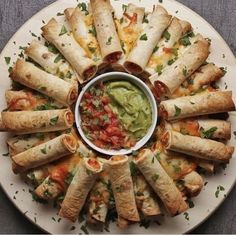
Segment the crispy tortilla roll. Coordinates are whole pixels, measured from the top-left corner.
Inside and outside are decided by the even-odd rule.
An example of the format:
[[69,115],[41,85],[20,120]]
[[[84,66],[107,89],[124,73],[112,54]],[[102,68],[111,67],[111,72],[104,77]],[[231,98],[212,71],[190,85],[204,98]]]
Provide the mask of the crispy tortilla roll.
[[158,73],[157,73],[153,75],[149,78],[151,82],[155,87],[157,91],[162,92],[163,90],[164,89],[160,90],[160,86],[162,89],[164,86],[165,94],[169,96],[174,92],[174,91],[178,89],[181,84],[195,71],[202,65],[207,58],[209,54],[209,45],[207,40],[201,41],[203,40],[201,40],[190,46],[190,48],[177,60],[171,65],[164,70],[162,74]]
[[212,83],[219,80],[222,76],[223,78],[224,73],[221,69],[214,65],[214,64],[211,63],[200,67],[197,71],[184,81],[184,83],[172,94],[171,98],[176,98],[178,97],[192,95],[200,91],[203,87],[204,86],[208,86]]
[[80,161],[77,167],[77,170],[70,185],[68,189],[65,197],[62,203],[59,215],[72,221],[75,222],[78,217],[81,210],[86,200],[87,196],[93,185],[98,175],[102,170],[103,168],[102,163],[95,159],[85,159],[82,161]]
[[133,184],[131,175],[130,170],[128,158],[127,156],[113,156],[110,160],[110,168],[109,175],[115,200],[117,213],[122,218],[129,221],[139,221],[140,219],[135,200]]
[[200,167],[205,171],[210,174],[213,174],[215,169],[215,164],[211,161],[201,159],[203,160],[198,159],[200,160],[197,160],[196,162],[198,165]]
[[43,182],[43,183],[38,186],[34,191],[36,195],[42,199],[47,200],[52,200],[54,199],[61,194],[62,190],[62,187],[56,182],[50,179],[50,177],[47,177]]
[[174,17],[171,22],[170,26],[167,29],[165,33],[163,38],[160,40],[155,49],[145,69],[149,76],[156,73],[156,68],[161,68],[162,70],[168,65],[169,65],[175,61],[178,57],[178,52],[177,43],[182,36],[186,33],[192,29],[191,24],[185,21],[182,21]]
[[76,72],[80,75],[83,80],[84,81],[85,81],[91,78],[95,75],[97,71],[97,67],[94,61],[88,57],[86,53],[82,47],[77,43],[73,37],[71,37],[64,25],[63,25],[59,23],[53,18],[48,23],[48,24],[43,27],[42,26],[43,35],[46,39],[56,47],[67,60],[71,65]]
[[3,124],[2,116],[0,113],[0,131],[2,132],[7,131],[7,129],[4,123]]
[[71,134],[63,134],[58,137],[51,140],[47,142],[27,150],[12,157],[13,163],[13,169],[14,173],[21,173],[29,169],[32,169],[40,166],[54,161],[62,157],[75,152],[77,147],[77,143],[75,137]]
[[169,123],[172,130],[179,132],[183,134],[187,134],[192,136],[196,136],[204,138],[213,139],[224,139],[229,140],[231,137],[231,123],[223,120],[209,119],[200,118],[198,119],[185,119],[181,121],[177,121],[175,122]]
[[131,3],[129,3],[126,10],[123,13],[121,20],[117,20],[116,23],[118,30],[118,34],[121,41],[123,50],[126,56],[127,55],[128,55],[132,49],[137,39],[141,32],[143,27],[142,24],[144,16],[145,10],[145,8],[139,7]]
[[196,169],[197,165],[193,161],[183,154],[169,151],[164,151],[160,152],[157,152],[156,155],[157,156],[159,157],[159,161],[163,168],[170,177],[175,180],[178,180],[183,178],[183,176],[188,175],[186,174],[190,173]]
[[31,148],[46,142],[58,136],[58,134],[54,132],[49,132],[51,133],[43,133],[29,134],[18,136],[13,137],[8,139],[7,142],[9,149],[10,156],[14,156],[19,153],[23,152]]
[[22,84],[41,93],[53,98],[59,102],[67,106],[72,104],[76,101],[78,94],[77,87],[75,84],[71,84],[61,79],[40,69],[31,63],[25,61],[20,59],[18,59],[14,68],[10,76],[13,80]]
[[141,7],[139,7],[131,3],[129,3],[122,16],[119,20],[115,19],[117,30],[121,43],[122,49],[124,53],[122,58],[115,64],[112,65],[112,68],[116,71],[121,71],[125,72],[125,69],[123,65],[126,58],[129,54],[133,47],[143,28],[143,21],[145,13],[145,8]]
[[105,67],[106,65],[107,64],[102,61],[102,58],[99,45],[97,40],[93,22],[91,13],[87,14],[86,14],[78,7],[74,8],[69,8],[64,11],[65,13],[66,18],[72,30],[73,35],[76,40],[86,52],[88,56],[94,60],[98,66],[99,70]]
[[160,116],[169,121],[174,120],[203,115],[209,114],[213,114],[225,112],[234,111],[235,109],[235,105],[232,98],[232,91],[218,91],[214,92],[207,92],[199,94],[192,96],[187,96],[174,99],[167,100],[160,103],[160,109],[159,107]]
[[158,203],[152,191],[152,190],[144,178],[141,174],[138,174],[133,177],[133,178],[135,197],[138,209],[146,216],[154,216],[162,214]]
[[100,47],[103,60],[108,62],[109,63],[114,63],[118,61],[121,57],[122,55],[122,49],[120,43],[120,42],[113,19],[112,14],[110,1],[108,0],[90,0],[93,18],[97,34],[97,37]]
[[8,111],[18,111],[37,110],[41,110],[56,109],[63,108],[63,105],[46,96],[35,91],[35,92],[25,89],[24,90],[16,91],[8,90],[5,92],[5,96],[8,108]]
[[42,44],[38,41],[37,40],[33,40],[30,44],[30,46],[26,48],[25,52],[27,56],[34,60],[37,63],[45,70],[50,73],[55,75],[68,82],[73,83],[77,83],[78,78],[70,66],[63,58],[60,54],[51,51],[50,52],[48,47]]
[[174,131],[169,131],[164,134],[162,138],[162,142],[166,147],[167,150],[170,150],[186,154],[195,157],[206,160],[209,160],[219,162],[227,163],[230,159],[231,158],[234,151],[234,147],[228,146],[220,142],[215,141],[207,139],[203,139],[199,137],[196,137],[188,135],[184,135],[178,132]]
[[173,181],[165,171],[162,167],[159,162],[155,157],[152,151],[148,149],[143,149],[136,157],[134,161],[137,166],[153,189],[160,198],[164,204],[171,216],[174,216],[188,209],[187,205],[182,196],[180,192],[175,185]]
[[28,111],[6,112],[2,112],[2,118],[3,122],[8,130],[12,132],[24,134],[31,133],[44,132],[48,132],[64,130],[71,128],[74,122],[73,112],[69,109],[63,109],[61,110],[56,110],[34,111]]
[[203,178],[195,171],[193,171],[188,174],[184,176],[183,181],[184,181],[184,185],[189,196],[194,197],[198,195],[201,191],[203,187],[204,183]]
[[95,183],[91,191],[89,198],[89,206],[87,218],[87,222],[90,223],[102,222],[105,223],[108,210],[109,201],[110,195],[109,188],[108,190],[109,182],[108,173],[101,173],[101,174]]
[[127,71],[131,73],[138,74],[142,73],[148,62],[152,54],[154,49],[161,37],[164,31],[168,26],[170,22],[171,18],[171,17],[164,8],[160,6],[156,6],[147,25],[140,34],[139,39],[138,38],[135,45],[133,48],[124,64],[125,67]]

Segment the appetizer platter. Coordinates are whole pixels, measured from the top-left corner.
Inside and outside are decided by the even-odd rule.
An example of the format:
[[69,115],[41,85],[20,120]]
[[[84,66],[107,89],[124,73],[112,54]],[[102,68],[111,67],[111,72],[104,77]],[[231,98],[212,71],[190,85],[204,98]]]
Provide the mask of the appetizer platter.
[[0,127],[2,156],[0,173],[1,185],[9,197],[24,215],[47,232],[61,234],[127,233],[160,234],[186,233],[204,221],[220,204],[230,191],[236,181],[234,170],[236,166],[234,150],[236,130],[235,107],[235,86],[232,80],[236,67],[236,62],[232,53],[224,41],[210,25],[192,11],[175,1],[171,0],[153,2],[140,0],[129,2],[121,0],[92,0],[85,2],[74,0],[59,0],[34,16],[16,33],[6,46],[0,57],[0,65],[2,70]]

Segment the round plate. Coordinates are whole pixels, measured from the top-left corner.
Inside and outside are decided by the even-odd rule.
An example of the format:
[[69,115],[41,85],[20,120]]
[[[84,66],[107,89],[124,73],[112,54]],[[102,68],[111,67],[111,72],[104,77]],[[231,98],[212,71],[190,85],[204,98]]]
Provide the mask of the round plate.
[[[132,225],[124,231],[116,227],[115,223],[111,224],[109,228],[110,232],[102,232],[88,228],[89,233],[94,234],[104,233],[117,234],[128,233],[153,234],[180,234],[185,233],[191,230],[207,219],[222,202],[229,193],[234,185],[236,177],[235,173],[236,165],[236,152],[227,168],[210,177],[205,177],[205,185],[199,196],[193,199],[194,207],[190,209],[185,213],[173,218],[167,217],[160,217],[157,225],[155,223],[146,229],[136,224]],[[29,188],[19,176],[12,174],[10,158],[3,154],[0,160],[0,178],[2,186],[8,196],[19,210],[27,217],[41,228],[49,233],[56,234],[85,233],[80,227],[85,223],[71,223],[58,217],[57,210],[51,207],[34,202],[29,192]],[[212,40],[211,53],[208,61],[213,62],[218,66],[223,67],[227,67],[228,72],[220,82],[220,86],[222,90],[229,89],[235,91],[234,96],[236,93],[236,84],[231,80],[235,77],[236,63],[235,57],[223,39],[207,22],[194,12],[183,5],[173,0],[164,0],[161,4],[173,15],[190,22],[196,31],[202,34],[206,37]],[[59,0],[41,11],[30,19],[27,23],[23,25],[8,43],[0,56],[1,79],[0,96],[0,104],[1,110],[6,108],[4,95],[5,91],[10,88],[10,80],[8,77],[8,68],[3,57],[11,57],[11,63],[16,60],[18,54],[20,53],[19,46],[26,46],[28,42],[35,38],[35,35],[40,35],[40,27],[49,20],[59,12],[63,12],[65,8],[72,7],[78,4],[77,0]],[[131,0],[134,4],[145,7],[151,11],[154,2],[153,0]],[[7,153],[7,148],[5,142],[9,134],[3,133],[0,137],[0,151],[2,154]],[[128,0],[113,0],[112,4],[117,13],[122,13],[122,4],[127,4]],[[229,117],[232,124],[232,133],[236,128],[236,115],[232,112]],[[229,144],[236,145],[236,140],[233,136]],[[57,20],[64,21],[64,16],[57,16]],[[216,192],[219,186],[223,187],[218,195]]]

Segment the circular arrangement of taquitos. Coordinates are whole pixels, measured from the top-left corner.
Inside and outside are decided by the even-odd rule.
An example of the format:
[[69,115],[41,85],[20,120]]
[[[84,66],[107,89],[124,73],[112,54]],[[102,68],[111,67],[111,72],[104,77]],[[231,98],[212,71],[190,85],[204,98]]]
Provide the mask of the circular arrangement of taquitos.
[[[176,105],[176,107],[175,106],[173,111],[173,116],[175,117],[175,119],[177,119],[176,117],[178,117],[178,119],[181,117],[178,117],[178,115],[177,115],[179,113],[181,114],[182,112],[179,112],[180,109],[183,109],[182,108]],[[191,176],[192,173],[195,173],[193,171],[188,173],[188,174],[187,171],[185,173],[187,173],[185,176],[183,176],[183,179],[185,178],[186,179],[186,182],[188,181],[188,178],[186,177]],[[225,111],[230,111],[230,110],[234,110],[234,107],[233,106],[230,106],[232,108],[228,109],[226,108]],[[233,103],[230,101],[230,98],[227,100],[229,103]],[[216,126],[211,127],[211,128],[214,128],[213,130],[215,130],[215,128]],[[213,133],[213,137],[215,133],[215,131],[211,133]],[[229,137],[225,134],[225,137]],[[3,124],[3,129],[5,124]],[[89,156],[92,153],[88,154]],[[205,137],[205,138],[209,138],[209,137]],[[207,114],[207,113],[204,113],[204,114]],[[208,131],[208,130],[205,130],[205,131]],[[203,130],[205,129],[203,128]],[[73,67],[73,64],[72,67]],[[192,73],[193,71],[191,72]],[[228,138],[225,138],[228,139]],[[109,44],[109,42],[108,43]],[[203,133],[205,133],[203,132]],[[50,171],[49,172],[50,173]],[[168,50],[167,51],[168,51]],[[71,63],[72,64],[72,63]],[[190,70],[191,71],[191,70]],[[183,73],[183,72],[182,73]],[[197,72],[196,72],[197,73]],[[187,78],[186,78],[187,79]],[[193,103],[193,102],[192,102]],[[193,105],[193,104],[192,105]],[[177,108],[176,107],[177,107]],[[182,110],[181,111],[182,111]],[[177,114],[176,113],[177,113]],[[210,128],[209,128],[210,129]],[[224,131],[223,131],[224,132]],[[201,137],[202,138],[202,137]],[[217,138],[218,139],[218,138]],[[161,145],[160,145],[161,146]],[[86,154],[87,155],[87,154]],[[171,155],[171,154],[170,154]],[[194,169],[194,168],[193,168]],[[50,175],[50,174],[49,175]],[[58,180],[57,180],[58,181]],[[59,181],[60,182],[60,181]],[[187,185],[187,184],[186,185]],[[186,186],[185,187],[186,187]]]

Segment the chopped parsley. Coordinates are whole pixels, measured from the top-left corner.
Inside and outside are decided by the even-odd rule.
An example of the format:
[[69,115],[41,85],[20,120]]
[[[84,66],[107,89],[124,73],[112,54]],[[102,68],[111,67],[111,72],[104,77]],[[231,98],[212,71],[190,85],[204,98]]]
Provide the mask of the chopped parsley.
[[159,75],[163,74],[162,73],[163,67],[162,63],[161,65],[157,65],[155,71],[156,69],[156,71],[158,74]]
[[141,35],[140,40],[145,41],[149,40],[148,39],[146,34],[142,34],[144,35]]
[[128,5],[124,4],[122,4],[122,8],[123,12],[126,12],[128,8]]
[[153,182],[155,182],[159,179],[159,175],[157,174],[155,174],[151,177]]
[[169,40],[171,36],[171,34],[166,30],[165,32],[164,30],[163,37],[167,40],[165,41],[169,41]]
[[41,152],[42,153],[46,155],[47,153],[46,145],[44,148],[40,150]]
[[3,154],[1,155],[6,157],[9,156],[9,153],[4,153],[6,154]]
[[82,225],[80,229],[85,233],[83,234],[87,234],[88,236],[89,232],[87,228],[87,225],[85,224],[83,225]]
[[57,106],[52,104],[53,103],[45,103],[47,104],[43,104],[41,105],[36,107],[35,110],[41,111],[44,110],[51,110],[58,109],[58,107]]
[[50,119],[50,125],[54,126],[55,125],[56,125],[59,119],[59,116],[55,117]]
[[184,212],[184,214],[182,215],[184,215],[186,220],[189,221],[189,213],[188,212]]
[[82,11],[86,12],[85,13],[86,16],[87,14],[88,16],[89,12],[87,8],[87,4],[84,2],[80,3],[79,2],[78,6],[81,10]]
[[191,45],[190,38],[193,37],[194,37],[194,33],[193,32],[189,32],[183,36],[180,40],[180,44],[184,46],[186,46]]
[[187,68],[185,68],[187,67],[183,68],[182,72],[184,76],[187,76],[188,72],[187,73]]
[[174,59],[170,59],[167,63],[168,65],[172,65],[175,61]]
[[58,11],[57,16],[63,16],[65,14],[60,12],[59,12]]
[[174,105],[175,109],[175,115],[174,116],[176,117],[180,115],[181,113],[181,108],[177,107],[179,106]]
[[57,54],[59,55],[55,58],[54,63],[58,63],[60,60],[64,59],[63,55],[61,54]]
[[172,166],[174,170],[175,173],[179,173],[181,170],[181,169],[178,165],[174,164]]
[[110,36],[107,41],[106,44],[107,45],[111,45],[112,37]]
[[63,25],[60,32],[59,36],[61,36],[67,33],[68,32],[65,26]]
[[215,197],[218,198],[219,197],[219,193],[222,191],[225,191],[225,188],[223,186],[219,185],[218,187],[217,185],[217,189],[215,193]]
[[44,133],[37,133],[35,134],[36,138],[37,138],[41,140],[44,140],[45,136],[44,137]]
[[7,65],[9,65],[11,60],[11,57],[5,57],[5,61]]
[[142,23],[149,23],[148,19],[147,18],[148,15],[146,14],[145,13],[143,19]]
[[97,36],[96,29],[94,25],[93,24],[91,29],[89,29],[88,33],[92,34],[95,38]]
[[200,134],[202,138],[204,138],[211,139],[214,133],[217,129],[217,127],[213,127],[207,130],[204,130],[202,127],[200,130]]
[[153,48],[153,53],[154,53],[160,48],[157,46],[155,46],[154,50]]

